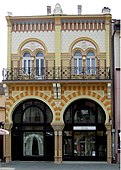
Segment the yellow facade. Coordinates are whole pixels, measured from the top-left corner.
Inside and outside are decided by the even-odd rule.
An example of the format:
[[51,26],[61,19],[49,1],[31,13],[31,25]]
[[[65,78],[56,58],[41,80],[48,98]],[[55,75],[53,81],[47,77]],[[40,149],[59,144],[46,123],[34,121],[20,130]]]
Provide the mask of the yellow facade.
[[[13,78],[9,77],[2,82],[7,85],[6,96],[6,127],[11,133],[11,131],[13,124],[13,115],[16,107],[21,103],[29,99],[37,99],[44,102],[48,106],[52,112],[53,118],[51,124],[54,130],[54,162],[63,162],[63,139],[63,129],[65,124],[63,119],[64,113],[68,106],[75,101],[81,99],[89,99],[95,102],[101,106],[105,113],[105,125],[107,132],[107,161],[111,163],[111,128],[110,119],[112,115],[111,100],[111,78],[103,79],[100,72],[99,79],[94,75],[71,75],[71,79],[67,76],[69,69],[64,67],[70,67],[74,65],[73,56],[76,50],[79,51],[80,49],[83,54],[83,65],[85,68],[86,62],[85,58],[87,51],[92,50],[96,55],[96,65],[99,65],[101,67],[110,67],[110,23],[111,15],[81,16],[58,16],[54,16],[36,17],[7,17],[8,27],[8,63],[7,67],[16,69],[22,66],[22,56],[26,50],[30,52],[34,59],[32,59],[32,63],[31,67],[34,67],[36,64],[36,60],[35,56],[37,51],[43,52],[45,57],[44,66],[50,68],[48,67],[62,68],[57,70],[54,78],[49,78],[53,75],[53,71],[48,69],[46,75],[44,79],[36,80],[35,81],[33,72],[33,77],[28,75],[19,75],[13,71],[14,73]],[[52,32],[54,32],[54,45],[53,50],[38,36],[31,31],[31,29],[37,29],[41,31],[41,24],[40,28],[36,26],[29,27],[29,32],[33,35],[29,37],[26,32],[26,34],[22,41],[19,42],[15,49],[12,49],[15,44],[12,40],[13,32],[18,35],[18,32],[24,32],[25,26],[20,25],[20,30],[18,31],[13,30],[13,27],[19,29],[17,24],[15,27],[14,21],[26,21],[27,19],[34,20],[40,19],[43,20],[54,20],[54,25],[48,24],[48,26],[44,26],[43,31],[48,35],[47,29],[52,29]],[[70,27],[67,22],[65,26],[61,20],[80,20],[78,19],[89,20],[105,20],[105,26],[100,23],[98,26],[91,23],[88,25],[84,23],[80,24],[72,23],[71,22]],[[7,161],[12,160],[11,138],[11,134],[5,138],[4,145],[4,155]],[[90,31],[97,30],[96,35],[98,34],[99,28],[105,32],[103,39],[104,39],[105,43],[105,51],[100,49],[103,49],[104,47],[99,44],[100,40],[96,42],[95,35],[91,37]],[[65,44],[69,42],[64,37],[65,33],[70,31],[72,28],[73,36],[72,41],[68,45],[68,53],[63,43],[64,38]],[[81,36],[73,33],[82,29]],[[82,46],[85,41],[88,48]],[[36,49],[36,43],[40,47]],[[58,91],[54,86],[58,85]],[[88,31],[88,34],[84,33],[84,31]],[[57,92],[60,97],[57,97]],[[31,47],[30,48],[29,43],[31,43]],[[63,74],[63,78],[61,77]]]

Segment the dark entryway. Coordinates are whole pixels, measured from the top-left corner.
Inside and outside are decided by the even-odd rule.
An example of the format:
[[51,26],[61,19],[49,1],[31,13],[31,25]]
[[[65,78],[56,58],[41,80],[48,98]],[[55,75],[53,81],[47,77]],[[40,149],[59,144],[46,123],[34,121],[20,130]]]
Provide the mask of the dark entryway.
[[64,114],[64,118],[65,126],[63,130],[63,160],[67,160],[69,161],[73,160],[82,161],[82,160],[87,161],[96,161],[94,160],[101,161],[106,161],[107,155],[107,138],[106,134],[105,121],[106,117],[104,112],[102,108],[95,102],[91,100],[87,99],[80,99],[69,105]]
[[52,113],[48,106],[43,102],[38,100],[32,99],[34,100],[29,100],[25,101],[18,106],[15,110],[13,114],[13,118],[12,137],[12,160],[35,160],[33,161],[39,160],[50,161],[54,160],[54,141],[53,128],[52,128],[50,123],[52,122]]

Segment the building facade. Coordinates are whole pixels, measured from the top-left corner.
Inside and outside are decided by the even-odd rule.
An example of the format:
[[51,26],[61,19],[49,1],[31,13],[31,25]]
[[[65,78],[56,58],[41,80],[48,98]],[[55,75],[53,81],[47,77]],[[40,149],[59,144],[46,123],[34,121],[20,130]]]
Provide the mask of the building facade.
[[6,160],[39,160],[61,162],[65,160],[69,161],[74,160],[78,161],[87,160],[93,161],[94,160],[111,162],[112,157],[111,118],[112,120],[111,93],[111,87],[112,83],[111,76],[111,17],[110,11],[107,7],[102,10],[102,14],[92,15],[81,15],[81,6],[78,6],[78,15],[64,15],[60,4],[56,4],[52,15],[50,6],[47,7],[47,16],[7,16],[8,34],[8,48],[7,69],[3,69],[3,81],[6,98],[6,129],[9,129],[10,134],[6,136],[4,156],[6,157]]
[[113,99],[113,111],[114,114],[113,119],[113,126],[112,130],[114,138],[114,140],[112,140],[112,143],[114,143],[113,156],[114,160],[116,160],[116,162],[119,162],[120,152],[121,147],[120,140],[121,140],[119,135],[120,131],[120,101],[120,92],[121,94],[120,86],[121,80],[120,78],[121,74],[120,70],[121,71],[120,53],[120,21],[121,20],[111,20],[113,21],[112,24],[112,47],[113,65],[113,92],[114,90]]

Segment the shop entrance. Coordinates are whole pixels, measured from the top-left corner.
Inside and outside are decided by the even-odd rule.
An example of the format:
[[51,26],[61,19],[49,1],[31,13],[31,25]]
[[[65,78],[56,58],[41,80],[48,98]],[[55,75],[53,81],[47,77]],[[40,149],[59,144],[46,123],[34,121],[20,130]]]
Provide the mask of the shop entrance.
[[50,124],[52,120],[52,113],[48,106],[44,103],[41,101],[33,99],[34,100],[28,100],[20,104],[15,110],[13,114],[13,119],[12,138],[12,160],[28,160],[33,161],[31,160],[37,161],[35,160],[53,161],[54,159],[54,136],[53,129]]
[[64,116],[65,128],[64,126],[63,133],[63,160],[67,160],[92,161],[96,161],[94,160],[101,161],[106,161],[107,155],[107,140],[105,124],[105,114],[102,108],[95,102],[91,100],[82,99],[72,103],[66,110]]

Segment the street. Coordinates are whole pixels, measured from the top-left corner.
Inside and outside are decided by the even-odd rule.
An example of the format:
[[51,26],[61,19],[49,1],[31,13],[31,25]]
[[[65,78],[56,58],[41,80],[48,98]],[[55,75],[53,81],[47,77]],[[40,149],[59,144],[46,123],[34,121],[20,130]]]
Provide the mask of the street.
[[105,162],[64,162],[60,164],[56,164],[52,162],[40,162],[36,161],[32,162],[16,161],[12,161],[14,162],[7,163],[3,163],[1,164],[2,168],[8,170],[5,168],[9,167],[10,168],[14,168],[16,170],[118,170],[120,169],[119,164],[109,164]]

